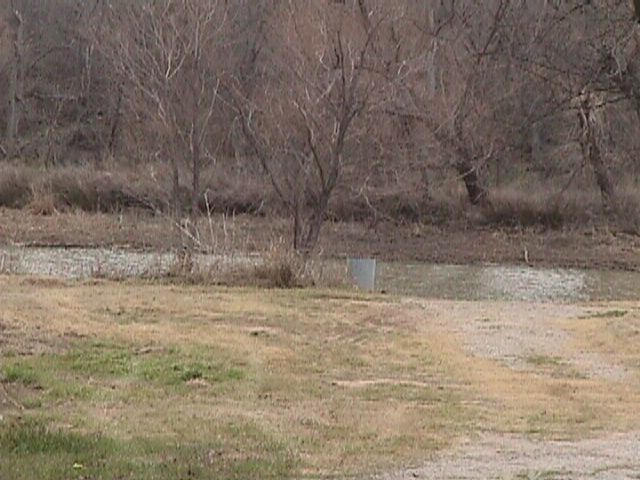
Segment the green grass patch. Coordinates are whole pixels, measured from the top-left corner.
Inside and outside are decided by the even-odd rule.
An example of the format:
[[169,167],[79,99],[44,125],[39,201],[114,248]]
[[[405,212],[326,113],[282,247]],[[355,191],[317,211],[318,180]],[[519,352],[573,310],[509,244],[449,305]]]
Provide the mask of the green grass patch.
[[576,436],[581,436],[593,429],[596,429],[601,424],[600,411],[591,405],[582,403],[578,403],[571,410],[558,408],[547,408],[532,412],[526,416],[526,421],[527,427],[525,432],[535,437],[544,438],[553,438],[558,440],[571,438]]
[[[17,480],[38,478],[57,479],[79,479],[86,473],[86,478],[107,478],[109,477],[94,474],[107,463],[108,458],[116,455],[116,444],[111,440],[95,434],[83,434],[49,427],[45,422],[34,419],[18,420],[0,424],[0,478]],[[112,464],[111,468],[114,474],[121,475],[131,470],[126,466]]]
[[541,355],[534,355],[526,357],[526,362],[532,366],[545,367],[559,367],[565,365],[564,361],[559,357],[555,356]]
[[88,461],[91,455],[100,454],[112,448],[111,442],[97,435],[84,435],[73,432],[50,429],[44,422],[33,419],[23,421],[18,420],[3,426],[0,430],[0,449],[7,454],[23,454],[27,455],[67,453],[76,456],[78,460]]
[[575,368],[563,358],[557,356],[541,355],[532,355],[525,358],[526,363],[530,366],[545,372],[553,378],[572,379],[586,379],[587,375],[583,372]]
[[213,478],[219,479],[290,478],[297,462],[287,448],[251,424],[242,423],[212,427],[210,438],[204,438],[198,442],[177,442],[173,439],[160,437],[148,438],[118,439],[95,433],[84,433],[52,426],[42,419],[32,418],[0,424],[0,477],[15,480],[29,480],[35,478],[45,478],[49,480],[86,479],[132,479],[140,480],[164,478],[172,479]]
[[563,479],[568,478],[568,475],[572,472],[565,470],[544,470],[540,471],[530,472],[532,471],[518,473],[515,477],[516,480],[548,480]]
[[615,309],[613,310],[609,310],[601,312],[597,312],[589,313],[588,315],[579,317],[581,319],[607,318],[619,318],[623,317],[629,313],[625,310],[621,310]]
[[31,365],[18,361],[18,362],[10,364],[4,367],[2,371],[1,380],[8,383],[17,383],[31,387],[40,387],[40,382],[39,377],[35,370]]
[[26,408],[37,408],[62,402],[79,401],[94,401],[117,398],[128,401],[132,398],[144,398],[160,395],[164,392],[184,388],[189,382],[198,381],[203,385],[216,385],[218,394],[234,389],[234,384],[246,380],[249,368],[241,362],[232,360],[225,352],[214,348],[202,348],[198,347],[149,349],[112,342],[79,342],[64,352],[57,354],[50,353],[23,357],[4,357],[4,365],[0,371],[0,380],[9,386],[16,384],[28,388],[20,402]]
[[83,375],[106,379],[111,378],[122,378],[164,385],[175,385],[197,379],[212,383],[240,380],[245,377],[245,371],[227,359],[225,353],[215,348],[193,348],[189,349],[167,348],[156,350],[146,350],[139,346],[100,342],[79,345],[67,354],[53,359],[58,368]]

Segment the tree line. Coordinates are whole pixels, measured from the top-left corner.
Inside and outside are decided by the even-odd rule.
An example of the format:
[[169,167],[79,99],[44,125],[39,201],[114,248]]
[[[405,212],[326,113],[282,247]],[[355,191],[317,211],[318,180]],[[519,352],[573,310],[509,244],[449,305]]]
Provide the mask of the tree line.
[[[358,186],[387,181],[389,176],[410,175],[426,197],[442,170],[458,177],[472,205],[490,203],[492,190],[518,176],[528,175],[569,185],[579,173],[590,172],[605,209],[616,209],[618,178],[637,178],[640,116],[640,2],[624,0],[490,0],[483,2],[447,0],[233,0],[3,0],[0,15],[0,91],[5,92],[1,108],[0,156],[6,161],[30,162],[47,168],[73,160],[98,164],[108,158],[132,166],[158,161],[168,166],[175,210],[197,214],[203,193],[202,172],[231,159],[242,168],[259,169],[292,220],[294,248],[307,252],[315,247],[335,189],[344,181]],[[188,189],[188,201],[180,192]]]

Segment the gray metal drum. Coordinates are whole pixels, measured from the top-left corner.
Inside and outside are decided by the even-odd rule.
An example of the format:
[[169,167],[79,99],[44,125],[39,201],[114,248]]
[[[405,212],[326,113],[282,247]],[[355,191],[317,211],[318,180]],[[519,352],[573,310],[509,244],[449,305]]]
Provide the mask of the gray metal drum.
[[371,291],[375,291],[376,259],[352,258],[347,259],[347,269],[350,276],[358,287],[364,290]]

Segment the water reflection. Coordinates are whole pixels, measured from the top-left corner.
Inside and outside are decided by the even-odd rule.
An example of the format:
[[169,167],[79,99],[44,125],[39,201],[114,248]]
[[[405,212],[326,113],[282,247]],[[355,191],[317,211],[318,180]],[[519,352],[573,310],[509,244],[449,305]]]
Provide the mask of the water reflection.
[[586,284],[586,275],[584,271],[566,270],[541,270],[525,267],[489,267],[481,270],[479,277],[479,289],[486,298],[507,298],[517,300],[587,300],[588,296],[585,290]]
[[625,300],[635,300],[640,298],[640,274],[636,272],[586,270],[566,269],[537,269],[524,266],[480,265],[442,265],[387,263],[379,266],[378,288],[390,292],[424,297],[463,300],[499,300],[544,301]]

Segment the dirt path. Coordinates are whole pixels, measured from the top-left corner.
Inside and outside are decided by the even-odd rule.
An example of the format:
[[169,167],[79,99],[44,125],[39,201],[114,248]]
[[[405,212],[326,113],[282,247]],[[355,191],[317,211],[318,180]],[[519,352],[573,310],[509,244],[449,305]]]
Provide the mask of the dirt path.
[[[465,350],[474,356],[495,361],[514,370],[526,371],[535,367],[552,367],[557,370],[573,369],[576,376],[614,381],[625,381],[629,373],[614,355],[605,355],[583,349],[571,348],[572,326],[581,319],[605,317],[612,312],[616,313],[624,311],[597,307],[589,308],[573,305],[515,302],[478,303],[452,301],[437,314],[433,314],[437,320],[438,327],[457,336],[461,340]],[[474,310],[476,317],[467,321],[470,307]],[[425,310],[429,315],[429,302],[422,302]]]
[[476,480],[496,479],[567,480],[592,479],[611,480],[640,478],[640,432],[622,433],[600,438],[572,442],[566,441],[534,441],[516,436],[497,436],[489,435],[471,439],[457,449],[431,461],[420,467],[383,475],[378,480],[431,479],[472,479]]
[[[424,310],[424,318],[432,319],[424,328],[425,332],[451,334],[458,340],[464,354],[495,369],[496,377],[510,371],[524,382],[533,379],[542,381],[546,385],[542,391],[549,391],[573,378],[595,388],[627,388],[637,390],[640,383],[637,368],[637,354],[629,361],[634,349],[631,343],[621,340],[630,331],[636,332],[640,323],[636,304],[604,305],[572,305],[422,301],[410,300]],[[466,438],[455,447],[417,466],[375,477],[379,480],[427,479],[636,479],[640,479],[640,433],[637,423],[629,429],[593,431],[579,438],[556,439],[564,434],[555,434],[549,437],[516,433],[496,433],[489,429]],[[617,352],[610,348],[610,338],[618,338]],[[490,372],[484,382],[494,381]],[[523,394],[515,390],[513,397]],[[596,344],[603,348],[591,348]]]

